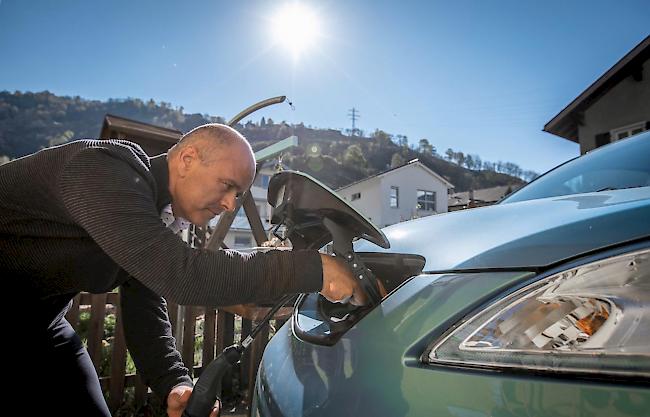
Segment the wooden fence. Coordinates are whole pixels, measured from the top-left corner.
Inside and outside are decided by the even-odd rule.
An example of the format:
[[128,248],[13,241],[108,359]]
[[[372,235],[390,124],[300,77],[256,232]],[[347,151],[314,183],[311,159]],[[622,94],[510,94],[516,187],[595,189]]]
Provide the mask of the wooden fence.
[[[113,292],[101,294],[82,293],[77,296],[71,309],[67,313],[66,318],[77,331],[80,325],[80,314],[85,311],[91,316],[84,321],[87,328],[83,330],[87,335],[87,348],[95,368],[100,376],[100,381],[103,391],[107,394],[109,407],[113,413],[124,404],[126,388],[134,387],[135,395],[133,407],[138,410],[147,403],[149,397],[147,388],[143,383],[139,375],[127,372],[127,349],[123,330],[119,304],[119,293]],[[251,331],[253,322],[222,310],[206,307],[185,306],[182,327],[177,326],[179,306],[170,302],[168,308],[174,336],[179,340],[177,329],[182,329],[183,333],[181,337],[183,341],[180,351],[185,365],[195,377],[200,376],[203,366],[208,364],[226,347],[233,344],[236,339],[245,338]],[[239,381],[238,387],[243,393],[245,399],[250,403],[256,372],[264,349],[269,339],[269,331],[268,327],[258,335],[243,357],[239,367],[235,368],[236,374],[227,375],[224,379],[221,394],[227,396],[233,394],[235,379]],[[105,338],[105,320],[108,314],[115,314],[115,328],[111,341]],[[195,351],[198,337],[202,339],[199,352]],[[197,322],[203,323],[201,331],[197,332]],[[281,326],[284,321],[276,319],[275,326]],[[240,329],[235,330],[235,322]]]

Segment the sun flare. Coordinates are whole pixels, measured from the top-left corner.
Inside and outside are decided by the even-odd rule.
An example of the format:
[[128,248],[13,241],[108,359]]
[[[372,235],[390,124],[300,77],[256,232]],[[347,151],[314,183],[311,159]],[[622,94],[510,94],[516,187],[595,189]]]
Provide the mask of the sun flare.
[[300,3],[290,3],[282,7],[272,18],[272,31],[274,43],[280,45],[286,49],[296,58],[313,46],[315,42],[320,35],[320,23],[318,18],[314,12]]

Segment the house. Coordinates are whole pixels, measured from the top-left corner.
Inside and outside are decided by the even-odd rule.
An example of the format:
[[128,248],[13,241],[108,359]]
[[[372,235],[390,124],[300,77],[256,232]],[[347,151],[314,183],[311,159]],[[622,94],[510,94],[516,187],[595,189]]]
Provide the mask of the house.
[[454,186],[448,181],[415,159],[406,164],[380,173],[348,185],[337,190],[338,194],[378,227],[383,227],[411,219],[448,211],[448,193]]
[[465,192],[455,193],[449,196],[448,203],[448,207],[449,211],[455,211],[465,209],[490,205],[497,203],[500,200],[507,195],[516,190],[520,186],[507,185],[482,189],[472,190]]
[[631,136],[650,129],[650,65],[648,61],[650,57],[650,37],[649,35],[545,125],[543,130],[580,144],[580,149],[582,154],[605,144]]

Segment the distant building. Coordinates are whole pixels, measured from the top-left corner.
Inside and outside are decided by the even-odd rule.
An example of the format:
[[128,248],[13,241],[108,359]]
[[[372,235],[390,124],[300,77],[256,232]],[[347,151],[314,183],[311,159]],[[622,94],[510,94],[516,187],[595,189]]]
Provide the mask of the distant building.
[[415,159],[406,164],[350,184],[337,190],[338,194],[379,228],[415,218],[439,213],[448,212],[448,193],[454,187],[451,183]]
[[504,197],[519,188],[519,186],[506,185],[482,189],[472,190],[465,192],[455,193],[449,196],[448,203],[449,211],[454,211],[477,207],[480,207],[495,204]]
[[650,35],[633,49],[543,127],[545,131],[578,143],[582,154],[611,142],[626,138],[650,129],[650,66],[648,62],[650,57]]

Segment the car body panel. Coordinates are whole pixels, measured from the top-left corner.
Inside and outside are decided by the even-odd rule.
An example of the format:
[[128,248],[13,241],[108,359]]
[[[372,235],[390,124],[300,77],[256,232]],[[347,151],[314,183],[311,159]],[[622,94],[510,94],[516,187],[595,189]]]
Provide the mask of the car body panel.
[[537,268],[546,267],[561,261],[612,245],[636,240],[650,235],[650,187],[555,197],[491,206],[427,217],[382,229],[392,245],[390,250],[385,250],[366,241],[358,241],[355,246],[356,251],[370,251],[419,254],[426,258],[425,271],[442,271],[462,269],[505,268]]
[[352,328],[333,346],[320,346],[304,342],[294,336],[288,324],[282,327],[267,347],[259,371],[253,415],[280,417],[311,416],[397,416],[488,416],[495,415],[574,416],[583,414],[593,416],[640,416],[650,408],[650,390],[622,385],[597,384],[587,385],[557,378],[540,378],[532,374],[521,376],[511,373],[478,371],[422,364],[419,358],[426,347],[466,313],[508,289],[530,280],[534,274],[522,272],[493,272],[488,273],[421,275],[407,282]]

